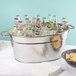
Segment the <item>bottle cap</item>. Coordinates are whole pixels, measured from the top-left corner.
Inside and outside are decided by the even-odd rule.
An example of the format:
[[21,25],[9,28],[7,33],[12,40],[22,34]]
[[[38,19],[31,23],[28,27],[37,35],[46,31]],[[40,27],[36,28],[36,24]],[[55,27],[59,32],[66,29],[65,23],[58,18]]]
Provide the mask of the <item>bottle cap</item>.
[[34,19],[36,19],[36,17],[31,18]]
[[29,25],[29,23],[25,23],[24,25]]
[[43,17],[43,19],[46,19],[46,17]]
[[29,15],[25,15],[23,16],[27,16]]
[[40,20],[36,21],[40,23],[42,21]]
[[25,20],[29,20],[29,18],[25,18]]
[[40,26],[35,26],[38,28],[40,28]]
[[26,21],[29,23],[31,23],[31,21]]
[[66,17],[62,17],[62,19],[66,19]]
[[20,23],[22,23],[22,21],[17,21]]
[[19,17],[21,15],[16,15],[16,17]]
[[47,26],[47,28],[52,28],[49,26]]
[[51,16],[51,14],[48,14],[48,16]]
[[53,15],[53,17],[56,17],[56,15]]
[[68,23],[68,21],[63,21],[66,23]]
[[18,18],[14,18],[14,20],[18,20]]
[[53,21],[49,21],[49,23],[53,23]]
[[58,25],[63,26],[61,25],[64,25],[59,23]]
[[37,17],[40,17],[40,15],[37,15]]

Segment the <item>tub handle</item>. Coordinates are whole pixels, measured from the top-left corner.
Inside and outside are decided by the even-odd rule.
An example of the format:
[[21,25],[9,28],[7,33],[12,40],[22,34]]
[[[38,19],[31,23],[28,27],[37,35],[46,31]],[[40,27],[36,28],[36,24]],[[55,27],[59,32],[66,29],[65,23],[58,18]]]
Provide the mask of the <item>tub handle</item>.
[[2,33],[1,31],[1,36],[4,37],[10,36],[8,35],[10,34],[4,35],[4,33],[8,33],[8,31],[3,31]]
[[71,25],[68,25],[68,29],[75,29],[75,27]]

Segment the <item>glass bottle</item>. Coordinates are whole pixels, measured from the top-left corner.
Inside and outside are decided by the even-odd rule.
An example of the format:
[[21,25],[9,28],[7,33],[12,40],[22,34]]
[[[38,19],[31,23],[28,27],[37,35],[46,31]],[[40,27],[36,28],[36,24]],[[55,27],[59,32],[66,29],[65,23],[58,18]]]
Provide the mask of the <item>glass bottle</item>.
[[19,22],[21,19],[20,20],[20,15],[16,15],[16,19],[17,17]]
[[67,30],[68,29],[67,24],[68,22],[65,17],[62,17],[62,24],[63,24],[62,28],[65,30]]
[[33,19],[32,24],[33,25],[37,24],[36,23],[36,17],[31,18]]
[[66,19],[66,17],[62,17],[62,24],[64,24],[64,22]]
[[28,34],[27,35],[27,30],[24,26],[23,31],[23,36],[27,36]]
[[13,28],[12,26],[10,33],[11,31],[11,34],[15,34],[17,31],[18,26],[19,22],[18,24],[18,18],[14,18],[14,22],[15,21]]
[[44,21],[42,21],[40,29],[41,29],[41,34],[43,37],[43,32],[45,31],[46,27],[46,17],[43,17],[42,20]]
[[39,19],[40,21],[40,15],[37,15],[37,22],[36,20],[37,24]]
[[29,29],[28,26],[29,28],[29,23],[25,23],[24,25],[25,25],[24,29],[25,27],[27,31]]
[[27,22],[29,19],[28,15],[24,15],[25,19],[25,23],[29,23]]
[[50,35],[51,31],[50,33],[51,29],[51,27],[52,26],[48,25],[46,30],[47,34],[45,35]]
[[58,33],[59,31],[59,33],[63,32],[63,24],[62,23],[58,23],[59,29]]
[[49,14],[48,13],[48,17],[47,22],[51,21],[51,16],[53,15]]
[[50,25],[50,26],[52,29],[53,31],[53,21],[49,21]]
[[29,36],[29,33],[28,35],[29,32],[28,33],[29,28],[28,29],[29,23],[25,23],[24,25],[26,26],[23,28],[24,36],[27,36],[25,35]]
[[29,23],[28,28],[28,35],[31,36],[32,36],[33,33],[32,28],[32,24],[30,20],[27,22]]
[[31,21],[30,20],[26,21],[29,23],[28,30],[31,30]]
[[43,19],[42,25],[43,24],[44,25],[46,23],[45,19],[46,21],[46,17],[41,18]]
[[31,25],[32,31],[32,36],[35,36],[35,31],[37,23],[36,22],[36,17],[31,18],[33,19],[32,22],[32,27]]
[[23,36],[23,33],[22,28],[19,24],[18,26],[18,29],[16,33],[17,36]]
[[41,35],[41,20],[36,21],[39,23],[36,25],[35,35],[36,34],[37,35]]
[[26,23],[28,23],[29,17],[28,19],[28,15],[24,15],[24,25],[23,23],[22,28],[24,28]]
[[16,34],[18,36],[23,36],[23,32],[22,25],[22,21],[19,21],[19,23]]
[[54,14],[52,20],[53,18],[53,28],[54,30],[58,30],[59,28],[57,25],[57,16],[55,15]]
[[68,22],[69,21],[64,21],[64,25],[63,28],[62,26],[63,30],[67,30],[68,28],[67,24]]

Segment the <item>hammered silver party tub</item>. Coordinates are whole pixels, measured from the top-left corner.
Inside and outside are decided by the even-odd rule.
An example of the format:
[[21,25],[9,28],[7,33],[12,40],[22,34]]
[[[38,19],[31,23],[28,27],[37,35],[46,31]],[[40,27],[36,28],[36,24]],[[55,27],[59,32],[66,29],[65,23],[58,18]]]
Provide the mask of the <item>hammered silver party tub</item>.
[[[47,36],[32,37],[28,37],[16,36],[10,34],[8,29],[8,33],[10,37],[14,53],[15,57],[15,59],[21,62],[41,62],[46,61],[59,59],[61,57],[61,53],[64,51],[65,43],[67,36],[68,30],[59,34],[58,34]],[[53,47],[54,42],[55,43],[58,42],[59,43],[60,41],[60,45],[59,48],[57,48]],[[55,39],[54,41],[51,41],[53,36],[58,36],[62,39],[57,40],[59,39]],[[9,36],[7,35],[2,34],[6,32],[7,31],[1,33],[2,36]],[[74,27],[73,28],[69,28],[69,29],[73,29]],[[56,43],[55,45],[57,45]]]

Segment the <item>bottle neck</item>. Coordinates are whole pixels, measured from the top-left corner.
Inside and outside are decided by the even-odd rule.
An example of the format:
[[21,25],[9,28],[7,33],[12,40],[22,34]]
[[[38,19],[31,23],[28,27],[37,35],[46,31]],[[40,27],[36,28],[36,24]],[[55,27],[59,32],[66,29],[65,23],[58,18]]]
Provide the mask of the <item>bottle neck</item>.
[[25,16],[25,22],[28,23],[29,17],[27,16]]
[[36,25],[41,26],[41,22],[37,22],[39,23]]
[[48,18],[47,22],[51,21],[51,16],[48,16]]
[[36,19],[34,19],[33,18],[32,25],[36,25]]
[[37,23],[38,21],[39,19],[40,21],[40,17],[37,17]]
[[25,23],[28,23],[28,20],[26,20]]
[[53,22],[56,23],[57,23],[57,19],[58,18],[54,17]]
[[15,20],[14,23],[17,24],[18,24],[18,20]]
[[17,17],[19,22],[20,21],[21,21],[20,17]]
[[43,23],[45,23],[45,19],[43,19]]
[[22,30],[21,24],[18,25],[18,30]]
[[62,23],[65,27],[67,24],[68,23],[63,22],[67,20],[63,19],[62,18]]

